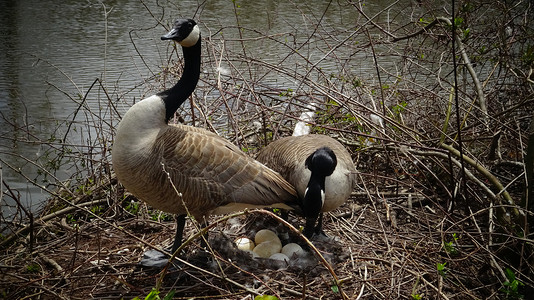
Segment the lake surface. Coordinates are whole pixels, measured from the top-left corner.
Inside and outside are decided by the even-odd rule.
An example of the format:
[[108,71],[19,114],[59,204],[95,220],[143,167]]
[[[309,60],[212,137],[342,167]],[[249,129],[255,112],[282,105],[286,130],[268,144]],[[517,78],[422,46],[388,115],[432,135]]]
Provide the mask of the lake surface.
[[[91,119],[90,115],[79,116],[80,105],[87,105],[90,110],[105,119],[111,109],[100,101],[104,98],[119,99],[130,104],[154,90],[149,82],[169,61],[170,46],[159,38],[165,31],[164,27],[177,17],[195,17],[200,23],[205,37],[216,39],[238,39],[237,30],[219,30],[239,25],[247,29],[244,34],[256,31],[266,35],[289,33],[296,40],[308,38],[318,20],[325,26],[347,34],[358,22],[363,23],[361,16],[351,5],[318,1],[236,1],[239,7],[229,0],[208,0],[199,7],[198,1],[170,1],[148,2],[119,0],[103,1],[4,0],[0,2],[0,161],[2,180],[2,215],[9,216],[16,206],[10,197],[5,196],[13,191],[24,205],[35,208],[49,195],[30,181],[46,185],[42,172],[33,162],[46,159],[47,152],[40,141],[48,142],[59,147],[68,139],[69,144],[84,147],[91,133],[80,133],[65,125],[72,120],[83,122]],[[289,52],[286,46],[263,39],[246,41],[247,51],[267,61],[277,62]],[[355,73],[367,74],[375,71],[372,59],[366,58],[352,67]],[[84,98],[91,87],[98,92],[93,85],[99,78],[111,95]],[[391,1],[372,1],[364,6],[370,16],[387,7]],[[301,49],[312,62],[319,60],[327,51],[313,48]],[[52,174],[60,179],[70,178],[71,172],[67,166],[61,166]],[[290,88],[298,84],[273,78],[264,78],[274,84]],[[413,1],[400,1],[398,7],[414,6]],[[336,66],[325,64],[320,67],[334,71]],[[389,10],[377,20],[391,17]],[[123,113],[129,106],[124,105],[117,108]]]

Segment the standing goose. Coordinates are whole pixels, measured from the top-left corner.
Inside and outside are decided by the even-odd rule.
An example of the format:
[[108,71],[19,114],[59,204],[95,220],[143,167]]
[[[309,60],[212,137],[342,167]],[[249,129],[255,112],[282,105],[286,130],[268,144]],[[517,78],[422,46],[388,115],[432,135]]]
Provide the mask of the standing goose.
[[173,40],[182,46],[185,64],[182,76],[176,85],[169,89],[147,98],[133,105],[123,117],[117,129],[112,155],[113,166],[118,179],[127,190],[153,207],[165,212],[177,214],[177,229],[172,251],[176,250],[181,243],[186,214],[189,213],[198,221],[202,222],[207,215],[224,213],[249,207],[261,207],[270,206],[290,209],[298,200],[296,192],[292,186],[277,173],[244,154],[240,149],[225,139],[204,129],[181,125],[168,125],[169,121],[179,107],[192,93],[196,86],[200,73],[201,37],[198,25],[192,19],[180,19],[175,21],[173,29],[160,39],[165,40]]
[[279,173],[294,186],[302,202],[302,208],[306,221],[304,235],[309,238],[314,234],[324,234],[322,230],[322,213],[333,210],[345,202],[349,197],[356,183],[355,167],[350,155],[343,145],[331,137],[323,135],[305,135],[285,137],[271,143],[261,150],[257,157],[258,160]]

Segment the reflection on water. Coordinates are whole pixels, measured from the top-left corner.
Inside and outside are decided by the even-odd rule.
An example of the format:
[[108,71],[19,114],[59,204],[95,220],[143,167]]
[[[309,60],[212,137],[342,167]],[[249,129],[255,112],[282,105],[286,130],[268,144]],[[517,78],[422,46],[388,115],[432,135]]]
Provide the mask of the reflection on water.
[[[107,79],[106,84],[117,86],[111,90],[119,92],[127,87],[135,86],[141,79],[149,74],[149,70],[141,65],[129,39],[128,32],[147,15],[141,3],[134,1],[126,1],[116,2],[109,5],[117,5],[109,14],[106,22],[104,14],[105,6],[96,1],[60,1],[11,0],[0,2],[0,39],[0,113],[0,155],[4,162],[18,169],[30,179],[39,178],[38,170],[30,161],[40,159],[44,154],[41,145],[25,141],[47,140],[60,142],[66,130],[57,124],[72,119],[80,98],[70,99],[74,96],[83,95],[96,78]],[[21,194],[20,199],[25,204],[36,203],[45,196],[41,191],[4,164],[2,170],[3,179],[10,188],[18,190]],[[155,38],[143,37],[138,40],[143,47],[154,43]],[[60,178],[66,178],[69,171],[60,169],[56,175]],[[68,142],[83,143],[83,138],[74,136]]]
[[[167,24],[175,17],[190,17],[194,14],[209,38],[227,40],[228,51],[246,51],[247,56],[261,59],[267,62],[291,64],[294,58],[284,59],[296,47],[303,61],[317,62],[356,28],[366,21],[347,3],[330,4],[326,1],[313,2],[302,0],[290,2],[269,0],[259,1],[236,1],[240,5],[237,9],[231,0],[208,0],[198,9],[198,1],[175,1],[146,4],[140,1],[115,0],[105,1],[3,0],[0,4],[0,156],[4,162],[18,169],[30,178],[39,180],[41,175],[31,161],[43,158],[46,154],[41,146],[29,141],[44,140],[60,146],[66,134],[70,144],[82,145],[89,139],[88,134],[70,128],[68,134],[63,122],[73,120],[84,123],[92,117],[76,115],[82,99],[97,78],[102,80],[111,99],[128,99],[125,104],[141,98],[151,89],[145,82],[167,63],[169,44],[160,42],[159,37],[165,30],[155,18],[161,18],[162,24]],[[2,169],[3,181],[21,193],[20,197],[24,204],[38,203],[45,195],[40,189],[28,183],[27,180],[3,164]],[[100,96],[83,99],[93,113],[106,117],[110,107],[101,101],[107,97]],[[369,63],[359,59],[349,66],[353,72],[365,74],[374,68],[368,57]],[[389,5],[389,1],[375,1],[367,6],[371,15]],[[299,85],[268,74],[262,80],[278,85]],[[253,39],[261,35],[286,35],[284,44],[274,39]],[[59,168],[55,175],[61,178],[69,178],[69,168]],[[328,72],[335,72],[339,65],[318,64]],[[320,19],[323,27],[313,36]],[[238,23],[243,29],[240,36],[235,28]],[[123,112],[128,108],[119,105],[119,111]],[[243,37],[247,40],[243,44],[238,40]],[[335,44],[325,44],[326,39]],[[336,35],[325,37],[330,32]],[[302,43],[306,47],[298,48]]]

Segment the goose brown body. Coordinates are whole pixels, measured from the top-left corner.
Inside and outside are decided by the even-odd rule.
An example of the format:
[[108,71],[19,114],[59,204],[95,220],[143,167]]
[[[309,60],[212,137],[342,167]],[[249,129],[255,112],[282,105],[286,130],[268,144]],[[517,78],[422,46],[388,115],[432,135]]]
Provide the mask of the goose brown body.
[[[356,184],[356,169],[349,153],[343,145],[329,136],[310,134],[311,135],[291,136],[282,138],[274,141],[261,150],[257,157],[258,160],[279,173],[291,184],[294,186],[303,205],[306,206],[305,196],[310,186],[312,174],[309,168],[309,158],[320,149],[326,147],[330,149],[334,154],[335,168],[331,174],[327,176],[322,176],[324,184],[321,195],[317,196],[323,202],[319,204],[320,211],[313,209],[310,215],[316,215],[309,218],[314,219],[319,212],[327,212],[335,209],[346,202]],[[311,232],[311,228],[307,228],[305,232]],[[320,224],[317,229],[322,229]],[[306,207],[302,208],[306,212]]]
[[293,187],[277,173],[246,155],[234,145],[225,139],[204,129],[182,125],[166,125],[159,129],[155,139],[141,151],[120,151],[121,154],[114,155],[113,160],[118,179],[129,191],[152,206],[168,213],[181,214],[189,213],[199,220],[208,215],[228,212],[248,207],[264,207],[269,206],[291,208],[284,202],[296,202],[296,193]]

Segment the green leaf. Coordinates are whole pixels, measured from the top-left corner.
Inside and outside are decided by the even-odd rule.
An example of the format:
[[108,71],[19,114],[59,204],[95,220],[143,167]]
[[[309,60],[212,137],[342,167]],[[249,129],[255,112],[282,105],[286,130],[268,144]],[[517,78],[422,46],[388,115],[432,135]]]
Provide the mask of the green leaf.
[[259,295],[255,297],[254,300],[278,300],[278,298],[274,296],[266,295]]
[[437,263],[437,270],[440,275],[444,278],[446,277],[446,264],[448,263],[444,262],[446,263]]
[[506,268],[505,270],[506,276],[509,281],[514,281],[516,278],[514,273],[510,268]]
[[145,297],[145,300],[158,300],[160,299],[159,294],[160,293],[157,289],[153,288],[149,294]]
[[164,300],[172,300],[176,291],[175,290],[171,290],[163,299]]

